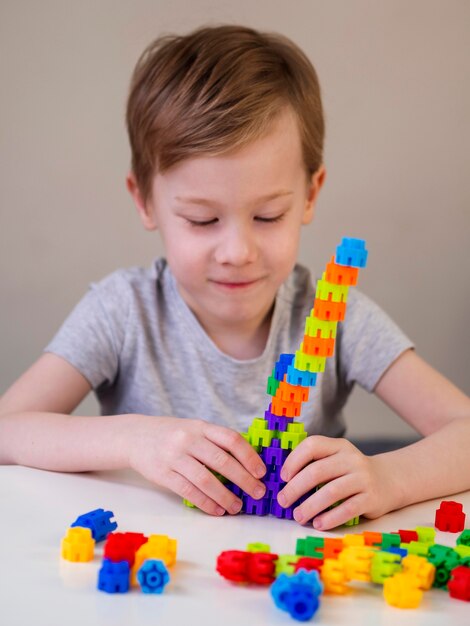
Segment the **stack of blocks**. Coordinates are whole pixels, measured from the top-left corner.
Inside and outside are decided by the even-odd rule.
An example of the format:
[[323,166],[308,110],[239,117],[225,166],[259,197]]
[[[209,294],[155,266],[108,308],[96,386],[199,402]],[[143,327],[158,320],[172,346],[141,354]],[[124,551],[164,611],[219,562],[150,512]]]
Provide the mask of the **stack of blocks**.
[[97,509],[79,516],[69,529],[61,544],[61,556],[66,560],[74,562],[85,562],[93,560],[95,543],[106,540],[103,553],[103,562],[98,574],[97,589],[110,593],[126,593],[130,587],[139,585],[144,593],[161,594],[170,578],[167,568],[175,563],[177,542],[165,535],[151,535],[147,538],[143,533],[129,532],[114,532],[118,524],[111,519],[115,516],[111,511]]
[[[263,418],[255,418],[244,437],[258,452],[268,469],[262,481],[266,486],[266,494],[257,501],[231,482],[225,486],[242,499],[242,513],[258,515],[271,514],[279,518],[293,519],[293,509],[311,494],[306,494],[290,507],[284,508],[277,503],[277,495],[285,484],[281,479],[280,473],[285,460],[292,450],[307,437],[303,423],[294,421],[301,415],[302,402],[308,402],[309,388],[316,385],[318,374],[325,370],[326,359],[333,355],[338,321],[344,321],[349,287],[357,284],[359,268],[365,267],[368,253],[362,239],[343,238],[321,279],[317,281],[315,299],[310,315],[306,320],[303,340],[295,354],[281,354],[267,382],[267,393],[273,397]],[[346,523],[352,525],[358,522],[356,518]]]

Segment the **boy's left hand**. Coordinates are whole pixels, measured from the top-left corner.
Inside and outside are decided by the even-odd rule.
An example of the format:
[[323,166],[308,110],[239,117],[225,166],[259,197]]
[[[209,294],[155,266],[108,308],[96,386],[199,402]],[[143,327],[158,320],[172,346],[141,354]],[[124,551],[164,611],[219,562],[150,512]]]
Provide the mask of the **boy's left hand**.
[[[338,526],[359,515],[375,518],[395,508],[391,477],[385,472],[379,456],[369,457],[360,452],[355,446],[345,439],[315,435],[309,437],[299,444],[286,459],[281,472],[281,479],[288,484],[278,493],[278,501],[281,506],[286,507],[291,505],[304,495],[319,485],[324,485],[304,501],[294,511],[294,519],[302,524],[313,519],[313,527],[319,530],[326,530]],[[329,511],[325,510],[337,502],[342,502]]]

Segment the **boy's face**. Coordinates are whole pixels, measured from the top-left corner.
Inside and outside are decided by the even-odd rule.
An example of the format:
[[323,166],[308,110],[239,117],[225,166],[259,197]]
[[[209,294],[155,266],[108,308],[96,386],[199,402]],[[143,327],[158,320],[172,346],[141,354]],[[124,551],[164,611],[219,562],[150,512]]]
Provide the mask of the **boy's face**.
[[178,284],[180,293],[208,333],[230,327],[233,331],[258,328],[270,313],[277,290],[292,270],[297,258],[301,225],[311,222],[316,197],[324,179],[324,168],[307,181],[302,157],[300,137],[295,117],[287,110],[279,118],[268,135],[235,152],[217,156],[203,156],[187,159],[164,173],[157,173],[153,181],[151,199],[143,204],[132,174],[128,179],[128,186],[133,196],[145,227],[160,230],[169,264]]

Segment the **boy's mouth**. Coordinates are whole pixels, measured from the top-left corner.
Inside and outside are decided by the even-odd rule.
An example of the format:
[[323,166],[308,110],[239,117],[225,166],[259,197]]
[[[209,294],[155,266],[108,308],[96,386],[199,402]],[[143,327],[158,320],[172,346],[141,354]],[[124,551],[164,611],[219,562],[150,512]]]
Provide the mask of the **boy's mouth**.
[[216,280],[210,281],[223,288],[234,290],[239,290],[248,288],[258,283],[260,279],[256,279],[249,281],[233,281],[235,282],[228,281],[220,281]]

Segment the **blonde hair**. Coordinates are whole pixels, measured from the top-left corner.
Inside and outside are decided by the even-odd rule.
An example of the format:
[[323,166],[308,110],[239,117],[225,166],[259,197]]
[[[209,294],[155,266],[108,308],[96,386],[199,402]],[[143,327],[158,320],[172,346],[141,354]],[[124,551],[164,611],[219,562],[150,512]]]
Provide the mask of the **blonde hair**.
[[126,119],[132,154],[131,166],[144,199],[151,195],[152,178],[157,171],[163,172],[190,156],[220,154],[240,148],[266,134],[274,120],[287,105],[295,112],[298,123],[306,172],[313,175],[323,161],[324,119],[318,79],[314,67],[304,53],[288,38],[279,34],[260,32],[244,26],[223,25],[200,28],[185,36],[169,35],[159,37],[144,50],[133,72],[127,104]]

